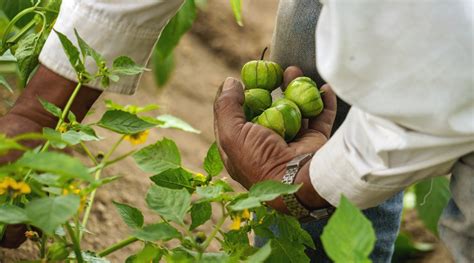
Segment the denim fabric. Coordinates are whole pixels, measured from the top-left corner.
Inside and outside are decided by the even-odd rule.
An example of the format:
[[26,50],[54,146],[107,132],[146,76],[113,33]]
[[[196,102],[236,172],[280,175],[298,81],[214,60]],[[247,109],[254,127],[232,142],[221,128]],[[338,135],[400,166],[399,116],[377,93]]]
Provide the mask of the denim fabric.
[[453,167],[450,185],[450,189],[452,194],[452,198],[444,210],[439,223],[439,233],[441,238],[450,251],[456,262],[461,263],[470,263],[474,262],[474,153],[470,153],[459,160]]
[[[371,221],[376,233],[377,239],[374,249],[371,254],[370,257],[374,263],[386,263],[390,262],[394,251],[394,243],[398,235],[401,217],[401,213],[403,206],[403,193],[402,191],[380,205],[376,207],[363,210],[364,215]],[[323,263],[328,262],[332,262],[325,253],[320,238],[324,227],[327,223],[327,220],[321,220],[303,224],[302,226],[311,236],[316,246],[316,250],[308,249],[306,254],[311,258],[311,262]],[[259,247],[264,245],[267,240],[256,236],[255,241],[255,245]],[[278,235],[276,226],[272,226],[272,231]]]

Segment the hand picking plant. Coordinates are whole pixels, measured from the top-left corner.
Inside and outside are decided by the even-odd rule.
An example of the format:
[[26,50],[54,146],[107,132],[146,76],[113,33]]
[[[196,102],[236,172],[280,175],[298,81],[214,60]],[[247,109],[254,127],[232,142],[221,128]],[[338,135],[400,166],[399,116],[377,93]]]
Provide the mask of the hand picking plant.
[[[295,219],[269,211],[261,204],[283,194],[295,192],[299,186],[291,186],[272,181],[257,184],[247,193],[235,193],[227,182],[215,178],[223,168],[216,145],[211,146],[204,162],[206,176],[182,167],[179,152],[174,142],[166,138],[139,150],[135,150],[113,159],[114,152],[125,139],[135,144],[143,142],[149,129],[156,127],[178,128],[189,131],[196,131],[179,119],[166,115],[155,118],[140,116],[142,112],[155,109],[154,105],[142,107],[134,106],[122,106],[108,101],[108,109],[96,124],[79,124],[70,109],[77,93],[83,85],[99,78],[104,88],[112,81],[118,81],[121,75],[131,75],[140,73],[145,69],[135,64],[130,58],[121,56],[115,59],[111,66],[76,33],[78,48],[60,32],[56,32],[77,76],[77,85],[66,106],[62,109],[49,102],[41,100],[43,107],[59,119],[55,129],[44,128],[43,134],[25,134],[12,138],[0,137],[0,155],[12,150],[25,151],[21,158],[0,168],[0,223],[5,224],[26,224],[29,230],[24,234],[38,245],[38,259],[45,261],[62,261],[93,262],[133,242],[140,241],[144,243],[143,250],[129,258],[129,262],[146,262],[163,258],[170,262],[184,260],[205,262],[215,260],[226,262],[231,259],[258,262],[272,256],[271,251],[280,251],[283,255],[272,255],[278,257],[305,259],[304,247],[314,247],[310,236],[302,230]],[[118,177],[102,177],[103,170],[128,156],[132,156],[142,170],[155,174],[151,178],[153,184],[145,197],[149,208],[160,216],[161,220],[149,225],[143,225],[143,215],[138,209],[126,204],[115,203],[117,210],[131,230],[131,236],[101,251],[95,252],[81,251],[81,241],[86,231],[96,190]],[[99,159],[90,150],[84,142],[101,140],[94,130],[95,125],[122,135],[106,154]],[[62,149],[68,146],[80,146],[90,159],[89,167],[72,157],[51,150]],[[219,206],[221,211],[220,217],[210,233],[192,231],[209,220],[212,214],[212,204]],[[259,250],[251,246],[248,240],[248,233],[253,230],[270,239],[267,246]],[[29,139],[44,139],[44,145],[35,149],[26,149],[20,142]],[[84,65],[87,58],[92,58],[96,62],[97,72],[89,73]],[[209,245],[215,240],[221,244],[221,252],[208,252]],[[274,235],[267,227],[272,224],[280,224],[282,235]],[[232,221],[231,230],[227,232],[222,227],[229,217]],[[179,245],[174,247],[168,246],[166,240],[179,239]],[[183,223],[187,213],[191,218],[191,225]],[[283,247],[291,248],[289,253],[279,249]],[[192,194],[197,197],[191,202]]]

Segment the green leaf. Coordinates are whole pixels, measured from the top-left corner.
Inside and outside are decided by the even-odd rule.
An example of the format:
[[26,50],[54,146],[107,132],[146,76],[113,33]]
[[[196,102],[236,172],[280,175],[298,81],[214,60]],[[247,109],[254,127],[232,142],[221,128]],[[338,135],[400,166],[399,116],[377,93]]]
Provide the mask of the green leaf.
[[290,194],[294,193],[298,190],[301,185],[291,185],[276,181],[270,180],[266,181],[260,182],[251,187],[248,194],[248,197],[239,200],[234,204],[230,206],[231,209],[236,210],[241,210],[245,209],[254,208],[260,206],[262,202],[274,200],[277,197],[284,194]]
[[158,247],[151,243],[145,243],[144,247],[141,251],[134,255],[127,258],[125,262],[126,263],[134,263],[153,262],[159,262],[163,254],[163,253],[162,249]]
[[162,122],[162,124],[158,125],[161,128],[170,128],[182,130],[187,132],[199,134],[200,132],[201,131],[194,129],[191,125],[180,119],[174,116],[170,115],[162,115],[155,118]]
[[204,169],[209,175],[213,177],[216,176],[220,174],[224,167],[218,148],[216,142],[214,142],[209,149],[205,158],[204,163]]
[[40,50],[39,51],[40,41],[40,34],[29,34],[18,42],[18,47],[15,52],[15,56],[17,60],[19,72],[24,85],[27,81],[31,73],[36,67],[38,64],[38,58]]
[[64,223],[74,215],[77,213],[80,205],[80,197],[75,195],[65,195],[67,196],[48,197],[36,199],[33,200],[26,205],[26,211],[31,224],[39,228],[48,234],[52,234],[58,226]]
[[76,29],[74,29],[74,32],[76,36],[81,52],[83,56],[84,57],[91,56],[94,60],[95,61],[98,68],[99,68],[106,62],[104,58],[97,52],[86,43],[79,35]]
[[6,88],[10,93],[13,93],[13,91],[11,87],[7,81],[4,76],[0,75],[0,86],[2,86]]
[[329,257],[336,262],[368,262],[368,257],[373,249],[376,239],[375,232],[370,221],[353,205],[342,195],[340,203],[334,214],[332,215],[323,231],[321,238],[324,248]]
[[230,0],[232,8],[232,10],[234,14],[236,21],[239,26],[243,26],[242,17],[241,4],[241,0]]
[[221,252],[208,252],[202,254],[202,258],[196,261],[198,263],[219,263],[228,262],[230,256],[225,253]]
[[7,138],[5,134],[0,134],[0,155],[3,155],[7,153],[8,151],[13,150],[26,150],[26,148],[12,139],[8,138]]
[[[310,260],[305,253],[305,247],[301,244],[292,242],[288,240],[284,239],[271,239],[271,245],[272,251],[270,255],[267,259],[267,262],[278,263],[289,263],[287,262],[295,263],[299,263],[310,262]],[[351,261],[346,261],[349,262]]]
[[[0,1],[0,10],[1,10],[7,15],[10,20],[14,18],[18,13],[25,9],[33,6],[32,2],[29,0],[16,0],[12,1]],[[20,20],[17,24],[18,26],[23,27],[24,26],[30,21],[34,18],[34,14],[28,14]]]
[[272,251],[271,245],[271,241],[270,239],[264,246],[260,248],[253,254],[246,259],[245,263],[262,263],[266,261],[266,260],[270,255]]
[[212,207],[210,203],[208,202],[200,202],[202,203],[197,203],[192,205],[191,210],[190,209],[191,215],[192,223],[190,227],[190,230],[192,230],[208,221],[211,217],[212,213]]
[[85,262],[90,263],[110,263],[110,261],[105,258],[104,258],[97,256],[94,252],[88,251],[82,251],[81,253],[83,258]]
[[47,101],[41,98],[38,98],[44,109],[50,113],[54,116],[59,117],[57,118],[61,117],[62,113],[62,112],[61,108],[60,108],[54,104]]
[[113,65],[112,72],[114,74],[131,75],[135,75],[141,73],[145,70],[145,68],[141,66],[136,64],[131,58],[124,56],[120,56],[113,61]]
[[194,0],[186,0],[184,4],[176,14],[169,22],[165,27],[159,39],[157,44],[156,51],[161,54],[164,59],[169,55],[177,45],[182,36],[190,29],[195,19],[197,14],[195,5]]
[[196,188],[196,193],[205,200],[212,200],[217,198],[222,194],[224,189],[223,188],[221,185],[208,185],[206,186],[201,186]]
[[165,218],[165,219],[173,221],[178,223],[182,223],[185,215],[190,205],[191,200],[191,196],[187,190],[183,189],[177,190],[165,188],[160,186],[152,185],[147,193],[146,200],[148,207]]
[[149,129],[156,126],[155,124],[145,121],[134,114],[128,112],[117,110],[110,110],[105,112],[101,119],[98,123],[99,126],[112,131],[116,132],[120,134],[135,134]]
[[134,154],[133,157],[138,166],[145,172],[150,172],[155,174],[159,174],[169,169],[175,169],[181,167],[181,159],[179,151],[175,143],[171,139],[164,138],[164,139],[156,143],[143,148]]
[[129,227],[133,229],[135,228],[139,228],[143,227],[144,219],[143,215],[140,210],[136,208],[129,205],[120,203],[113,201],[113,203],[115,206],[122,219]]
[[27,215],[25,210],[17,206],[12,205],[8,204],[2,204],[4,205],[0,205],[0,223],[5,224],[14,224],[25,223],[29,221],[29,219]]
[[286,194],[292,194],[296,192],[302,185],[296,185],[286,184],[278,181],[268,180],[266,181],[260,182],[252,186],[249,191],[249,196],[258,198],[261,201],[270,201],[281,195]]
[[289,216],[282,214],[275,214],[276,220],[275,224],[278,226],[279,232],[279,236],[289,240],[293,242],[297,242],[298,243],[303,244],[309,248],[316,249],[314,242],[309,233],[302,229],[300,224],[298,220],[294,217]]
[[141,240],[146,241],[152,242],[161,240],[166,241],[170,240],[174,238],[178,238],[182,235],[177,230],[170,225],[166,223],[159,223],[157,224],[148,225],[144,227],[142,228],[144,229],[136,229],[133,234],[133,236],[134,236]]
[[150,178],[155,184],[164,187],[174,189],[179,189],[186,188],[184,189],[195,190],[191,182],[192,180],[192,174],[180,167],[180,168],[166,170],[161,173]]
[[78,131],[70,130],[61,135],[63,141],[67,142],[70,145],[75,145],[81,142],[86,141],[99,141],[99,138],[91,135],[82,131]]
[[46,128],[43,128],[43,135],[50,143],[53,147],[60,149],[63,149],[69,144],[62,139],[62,134],[58,131],[55,130],[48,127],[44,127]]
[[51,152],[43,152],[41,153],[27,152],[16,162],[16,166],[17,165],[39,171],[53,173],[69,179],[81,179],[87,181],[93,181],[93,179],[90,175],[87,168],[77,159],[73,157],[61,153]]
[[71,65],[77,74],[84,72],[85,72],[85,68],[83,62],[80,58],[80,54],[78,50],[68,38],[63,34],[57,31],[55,31],[62,45],[64,51]]
[[436,235],[438,235],[437,227],[439,219],[451,196],[449,188],[449,180],[444,177],[436,177],[418,183],[415,185],[416,203],[416,207],[419,217],[430,231]]
[[152,55],[152,59],[153,71],[156,83],[159,87],[163,86],[167,83],[170,78],[175,66],[174,57],[173,51],[165,57],[164,57],[156,50],[157,46],[156,46]]

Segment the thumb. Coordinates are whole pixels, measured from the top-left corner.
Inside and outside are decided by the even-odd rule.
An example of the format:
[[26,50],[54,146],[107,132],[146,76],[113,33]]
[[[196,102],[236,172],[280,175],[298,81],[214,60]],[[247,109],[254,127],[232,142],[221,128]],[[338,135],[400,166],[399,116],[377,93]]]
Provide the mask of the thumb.
[[246,121],[243,110],[244,96],[244,91],[241,82],[233,78],[228,77],[221,86],[217,94],[214,104],[214,128],[216,139],[221,142],[228,140],[233,140],[240,130],[242,126]]

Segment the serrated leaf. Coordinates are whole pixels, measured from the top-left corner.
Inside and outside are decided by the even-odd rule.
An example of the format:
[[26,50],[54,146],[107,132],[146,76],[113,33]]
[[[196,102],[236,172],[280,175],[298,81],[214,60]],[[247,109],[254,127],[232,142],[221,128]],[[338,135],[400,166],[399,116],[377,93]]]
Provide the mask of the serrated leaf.
[[105,112],[101,119],[98,123],[99,126],[112,131],[116,132],[120,134],[135,134],[149,129],[156,126],[155,124],[146,121],[131,113],[119,110],[110,110]]
[[62,113],[62,112],[61,108],[60,108],[54,104],[47,101],[41,98],[38,98],[44,109],[50,113],[54,116],[59,117],[57,118],[61,117]]
[[166,170],[161,173],[150,178],[155,184],[164,187],[174,189],[180,189],[184,188],[190,190],[195,190],[191,182],[192,178],[192,174],[180,167],[180,168]]
[[73,157],[61,153],[51,152],[45,152],[37,153],[31,152],[27,152],[14,164],[24,167],[39,171],[57,174],[63,177],[73,179],[81,179],[87,181],[93,181],[93,179],[90,175],[87,168],[77,159]]
[[126,259],[125,263],[134,263],[153,262],[159,262],[163,254],[163,253],[162,249],[151,243],[145,243],[144,247],[141,251],[136,254],[131,256]]
[[157,119],[163,123],[158,126],[161,128],[170,128],[182,130],[188,132],[200,134],[200,131],[194,128],[189,124],[182,120],[174,116],[166,114],[167,115],[162,115],[157,117],[156,119]]
[[239,26],[243,26],[242,17],[241,4],[241,0],[230,0],[232,8],[233,13],[237,23]]
[[209,200],[211,200],[217,198],[222,194],[224,189],[223,188],[221,185],[207,185],[205,186],[197,187],[196,189],[196,193],[201,197],[204,199]]
[[67,37],[63,34],[55,30],[54,30],[58,37],[65,53],[71,65],[77,74],[82,73],[80,72],[85,72],[85,68],[83,62],[80,58],[80,54],[79,51]]
[[314,242],[309,233],[302,229],[300,224],[298,220],[294,217],[289,216],[282,214],[275,214],[276,222],[274,222],[278,227],[280,236],[291,241],[303,244],[309,248],[316,249]]
[[161,240],[166,241],[170,240],[174,238],[178,238],[182,235],[177,230],[170,225],[166,223],[160,223],[156,224],[148,225],[144,227],[142,228],[144,229],[136,229],[133,234],[133,235],[141,240],[150,242],[157,241]]
[[14,224],[25,223],[29,221],[29,219],[27,215],[25,210],[17,206],[12,205],[8,204],[3,204],[1,205],[0,206],[0,223],[3,224]]
[[126,56],[120,56],[113,61],[113,65],[112,72],[114,74],[131,75],[135,75],[140,73],[144,71],[146,69],[145,68],[137,64],[130,58]]
[[144,218],[143,215],[140,210],[136,208],[126,204],[120,203],[113,201],[113,203],[122,219],[129,227],[133,229],[142,227],[144,222]]
[[211,218],[212,214],[212,207],[210,203],[208,202],[203,202],[199,203],[193,204],[190,211],[191,215],[192,222],[190,228],[190,230],[192,230],[208,221]]
[[13,91],[11,87],[7,81],[4,76],[0,75],[0,86],[2,86],[6,89],[11,93],[13,93]]
[[234,204],[228,207],[235,211],[240,211],[245,209],[249,209],[258,207],[262,205],[260,199],[259,199],[255,197],[249,197],[239,200]]
[[367,262],[368,258],[374,247],[376,239],[375,232],[370,221],[355,206],[350,203],[348,199],[343,196],[342,195],[340,203],[334,214],[332,215],[324,229],[321,238],[324,248],[329,257],[336,262]]
[[39,228],[43,231],[49,234],[52,234],[58,226],[64,223],[79,211],[80,197],[75,195],[65,195],[67,196],[46,197],[33,200],[26,205],[26,211],[31,224]]
[[415,185],[416,203],[416,207],[419,217],[430,231],[436,235],[438,235],[438,231],[437,227],[439,219],[444,209],[448,203],[451,196],[449,188],[449,180],[444,177],[435,177],[418,183]]
[[224,167],[218,148],[216,143],[214,142],[209,149],[205,158],[204,163],[204,169],[209,175],[213,177],[219,175],[223,169]]
[[190,205],[191,200],[191,196],[187,190],[183,189],[178,190],[170,189],[162,187],[156,185],[152,185],[147,193],[146,200],[148,207],[165,218],[165,219],[173,221],[178,223],[182,223],[185,215]]
[[156,143],[143,148],[134,154],[133,157],[138,166],[144,171],[156,174],[159,174],[169,169],[176,169],[181,167],[181,159],[179,151],[175,143],[171,139],[164,138],[164,139]]
[[305,253],[305,247],[301,244],[292,242],[288,240],[284,239],[271,239],[271,245],[272,251],[270,255],[267,259],[267,262],[278,263],[299,263],[310,262],[310,260]]

